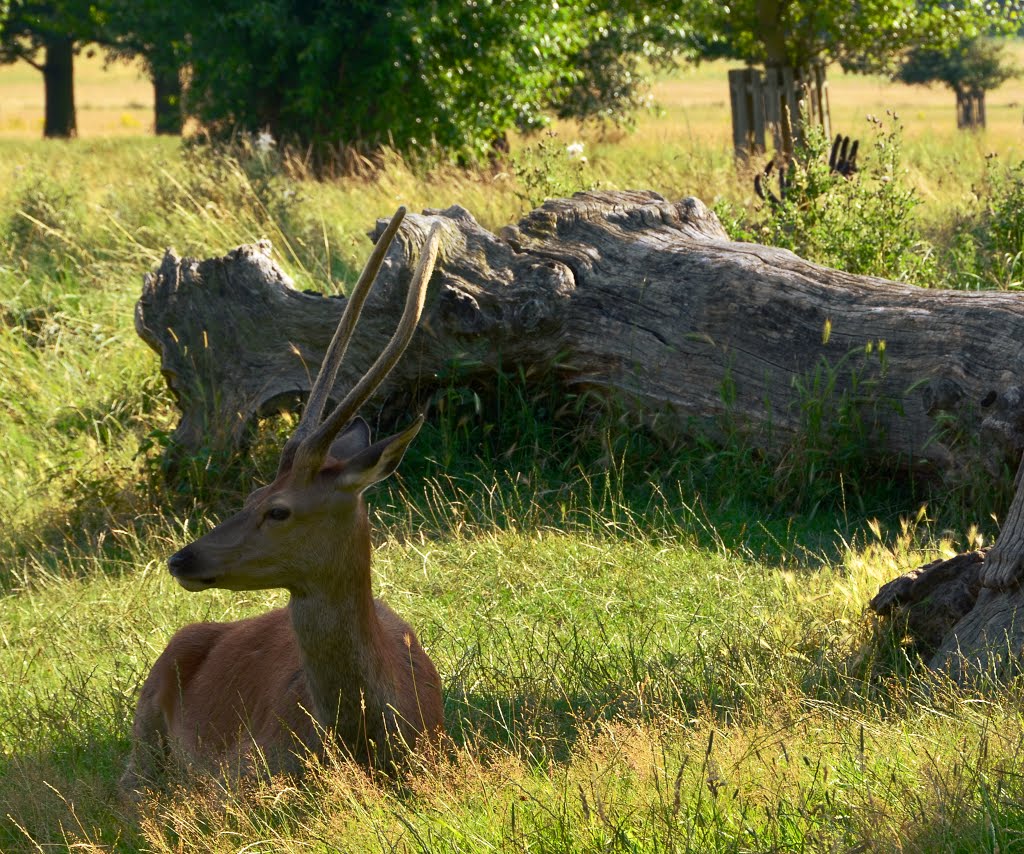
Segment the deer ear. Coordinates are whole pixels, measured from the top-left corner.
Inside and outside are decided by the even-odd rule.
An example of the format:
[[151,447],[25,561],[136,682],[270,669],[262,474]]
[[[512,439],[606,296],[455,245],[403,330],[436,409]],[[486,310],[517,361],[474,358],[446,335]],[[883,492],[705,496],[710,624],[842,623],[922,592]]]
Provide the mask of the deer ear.
[[371,432],[369,426],[362,418],[357,416],[350,422],[331,444],[328,455],[338,460],[347,460],[353,457],[370,446],[371,440]]
[[391,475],[398,467],[408,446],[418,433],[423,423],[423,416],[419,415],[411,425],[401,432],[373,443],[346,461],[339,476],[336,486],[361,491]]

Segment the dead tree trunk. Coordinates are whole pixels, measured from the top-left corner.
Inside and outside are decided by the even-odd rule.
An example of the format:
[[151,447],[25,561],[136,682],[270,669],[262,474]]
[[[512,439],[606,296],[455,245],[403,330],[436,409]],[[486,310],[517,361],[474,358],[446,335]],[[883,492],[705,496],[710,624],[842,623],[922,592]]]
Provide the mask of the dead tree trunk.
[[1020,674],[1024,654],[1024,552],[1024,461],[1016,477],[1017,491],[1001,528],[997,543],[990,550],[967,553],[914,570],[886,584],[872,600],[869,606],[881,616],[899,621],[932,668],[959,683],[973,685],[1002,682]]
[[[486,385],[496,372],[551,370],[566,389],[591,391],[622,406],[668,441],[700,433],[712,439],[743,431],[752,444],[782,452],[813,429],[838,443],[856,436],[880,466],[919,467],[954,479],[981,466],[998,477],[1019,460],[1024,441],[1024,300],[1012,293],[939,291],[842,273],[805,262],[786,250],[728,241],[716,217],[696,198],[670,203],[651,192],[581,193],[572,199],[550,201],[495,237],[458,206],[407,218],[366,309],[367,320],[336,383],[341,392],[365,370],[401,306],[404,288],[432,220],[446,222],[444,245],[420,328],[409,350],[371,406],[395,396],[422,399],[441,383]],[[186,448],[231,447],[243,441],[248,425],[259,415],[294,405],[307,393],[345,301],[297,292],[261,243],[201,263],[167,253],[158,272],[147,277],[135,314],[138,333],[160,354],[162,369],[183,413],[174,438]]]

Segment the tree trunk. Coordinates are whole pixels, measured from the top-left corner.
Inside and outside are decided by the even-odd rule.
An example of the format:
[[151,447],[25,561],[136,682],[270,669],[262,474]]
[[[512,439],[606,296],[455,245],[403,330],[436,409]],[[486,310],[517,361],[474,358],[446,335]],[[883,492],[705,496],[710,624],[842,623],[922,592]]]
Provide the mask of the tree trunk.
[[899,620],[901,629],[908,635],[934,671],[944,674],[959,684],[976,686],[1007,681],[1021,674],[1024,650],[1024,553],[1024,468],[1023,462],[1017,474],[1017,490],[1002,526],[996,545],[989,551],[964,554],[914,570],[884,585],[869,606],[884,618]]
[[[752,443],[778,455],[813,440],[825,452],[854,440],[877,466],[977,478],[979,465],[999,479],[1020,457],[1024,441],[1024,303],[1016,293],[931,290],[842,273],[805,262],[786,250],[728,241],[716,217],[696,198],[670,204],[653,192],[587,193],[546,203],[497,237],[483,229],[459,206],[407,217],[364,313],[364,321],[337,380],[338,393],[349,387],[374,359],[400,310],[405,286],[431,221],[446,223],[444,245],[421,325],[408,352],[371,403],[421,401],[444,383],[492,387],[496,370],[529,376],[546,369],[569,391],[585,390],[615,402],[669,442],[689,435],[721,440],[740,431]],[[346,301],[298,292],[270,258],[270,246],[263,242],[202,263],[167,254],[156,274],[147,276],[135,314],[138,333],[160,354],[162,369],[183,413],[174,438],[187,449],[236,447],[257,416],[294,405],[306,394]]]
[[757,13],[759,28],[758,36],[765,48],[765,65],[767,69],[780,69],[788,64],[788,59],[786,49],[786,33],[782,23],[783,8],[779,0],[758,0],[757,7]]
[[71,36],[48,36],[45,41],[45,58],[43,72],[44,78],[45,100],[44,138],[69,138],[76,135],[76,114],[74,100],[73,62],[74,52],[74,43]]
[[957,90],[957,120],[959,129],[972,129],[985,128],[986,124],[985,105],[985,91],[969,90]]
[[181,70],[176,66],[170,67],[154,66],[152,75],[154,86],[154,107],[155,113],[154,126],[156,135],[181,135],[183,128]]

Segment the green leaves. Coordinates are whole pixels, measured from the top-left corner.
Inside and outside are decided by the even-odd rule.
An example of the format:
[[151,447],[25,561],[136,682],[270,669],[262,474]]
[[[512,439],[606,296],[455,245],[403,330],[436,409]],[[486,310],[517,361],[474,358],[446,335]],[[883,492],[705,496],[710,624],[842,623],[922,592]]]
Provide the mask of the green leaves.
[[1007,58],[1002,44],[988,39],[978,38],[963,38],[951,47],[946,49],[920,48],[911,50],[897,74],[897,78],[906,83],[917,84],[941,83],[958,92],[982,92],[996,88],[1015,74],[1018,70]]
[[513,128],[532,129],[545,124],[544,107],[557,92],[577,79],[571,62],[592,37],[581,0],[554,3],[537,0],[478,1],[442,0],[422,4],[399,0],[376,3],[300,3],[295,0],[266,0],[257,4],[232,0],[196,22],[192,36],[191,111],[212,131],[268,130],[277,138],[322,150],[341,145],[390,145],[401,150],[436,148],[470,160],[482,158]]
[[812,63],[839,61],[850,71],[891,71],[903,51],[916,45],[941,50],[965,38],[1008,33],[1020,24],[1020,3],[1016,0],[1000,3],[983,0],[954,0],[940,3],[922,2],[918,0],[866,0],[852,4],[849,0],[735,0],[727,5],[692,0],[692,21],[702,39],[703,55],[710,57],[728,57],[747,62],[800,68]]

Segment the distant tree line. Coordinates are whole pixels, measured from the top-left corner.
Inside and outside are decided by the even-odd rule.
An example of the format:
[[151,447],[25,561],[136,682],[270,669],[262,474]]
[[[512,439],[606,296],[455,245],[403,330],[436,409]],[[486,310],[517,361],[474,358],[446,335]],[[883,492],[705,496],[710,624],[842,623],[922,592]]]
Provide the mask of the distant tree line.
[[192,118],[210,135],[267,131],[276,139],[317,152],[341,145],[377,146],[385,143],[402,150],[431,147],[470,160],[503,147],[508,131],[539,128],[551,116],[620,121],[637,104],[643,69],[678,60],[727,56],[748,63],[802,66],[812,62],[841,61],[849,69],[898,72],[902,61],[916,51],[946,51],[1001,27],[1016,26],[1015,5],[971,0],[931,3],[920,0],[733,0],[516,0],[224,0],[214,3],[191,0],[0,0],[0,63],[25,60],[41,71],[45,86],[45,136],[75,135],[73,58],[87,46],[98,46],[112,61],[141,59],[154,84],[156,133],[180,133],[185,116]]
[[88,45],[102,48],[112,61],[141,59],[154,84],[156,132],[180,133],[184,117],[192,117],[213,136],[241,130],[266,131],[280,140],[312,148],[342,144],[389,144],[403,150],[429,146],[476,158],[503,144],[507,131],[537,128],[551,112],[565,116],[619,118],[635,103],[641,57],[658,64],[678,53],[692,52],[694,41],[678,11],[635,0],[227,0],[211,4],[189,0],[0,0],[0,63],[25,60],[42,72],[45,88],[45,136],[72,136],[75,132],[73,69],[75,55]]

